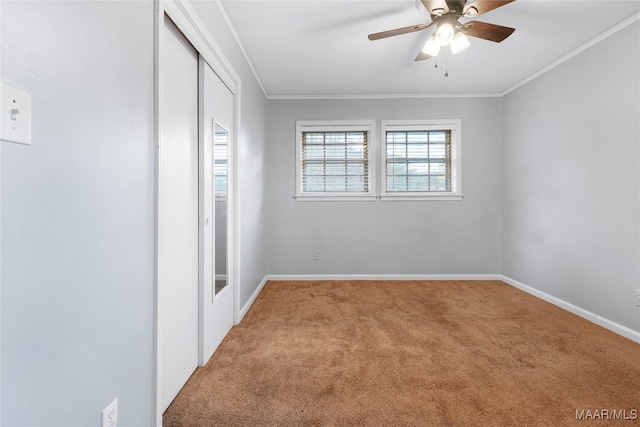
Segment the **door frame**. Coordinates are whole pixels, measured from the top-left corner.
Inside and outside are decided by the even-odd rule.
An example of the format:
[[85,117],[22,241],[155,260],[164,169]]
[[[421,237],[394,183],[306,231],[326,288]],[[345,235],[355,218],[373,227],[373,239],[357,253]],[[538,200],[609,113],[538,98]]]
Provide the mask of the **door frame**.
[[[156,165],[154,198],[155,212],[154,224],[155,232],[155,273],[154,288],[155,292],[154,337],[154,371],[153,398],[154,406],[152,415],[153,425],[162,426],[161,375],[161,340],[160,333],[162,326],[162,290],[159,285],[160,277],[161,253],[158,246],[159,216],[159,182],[164,173],[159,154],[162,143],[161,85],[163,78],[160,59],[166,52],[164,37],[164,16],[168,16],[201,56],[209,65],[233,94],[234,121],[228,154],[228,194],[227,199],[228,207],[228,261],[228,280],[233,289],[233,300],[234,324],[238,324],[240,319],[240,271],[239,267],[240,251],[239,229],[240,207],[238,193],[238,163],[240,118],[241,80],[193,8],[189,3],[176,0],[154,0],[155,7],[154,26],[154,113],[155,166]],[[199,338],[204,334],[203,316],[199,314]],[[204,363],[202,340],[199,339],[199,359]],[[204,230],[199,228],[199,240]],[[199,256],[199,265],[203,260]],[[197,306],[202,307],[201,300]],[[204,294],[200,291],[199,298]],[[200,287],[205,285],[200,281]]]

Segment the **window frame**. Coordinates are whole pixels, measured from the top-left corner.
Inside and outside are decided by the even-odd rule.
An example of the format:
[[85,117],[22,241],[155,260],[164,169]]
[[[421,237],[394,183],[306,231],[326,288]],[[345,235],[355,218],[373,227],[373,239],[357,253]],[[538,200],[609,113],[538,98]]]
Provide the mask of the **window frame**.
[[[461,119],[456,119],[430,120],[381,120],[380,129],[380,148],[379,152],[380,182],[380,199],[388,201],[399,200],[460,200],[464,197],[462,190],[461,132]],[[439,192],[416,191],[392,192],[387,191],[387,131],[436,131],[438,130],[449,130],[451,134],[451,191]]]
[[[377,185],[376,174],[377,165],[374,153],[377,151],[376,136],[376,125],[375,120],[296,120],[296,184],[295,199],[301,201],[375,201],[377,197],[376,189]],[[343,132],[345,131],[362,131],[367,132],[367,139],[368,151],[367,156],[368,168],[368,192],[305,192],[303,189],[303,167],[302,132]]]

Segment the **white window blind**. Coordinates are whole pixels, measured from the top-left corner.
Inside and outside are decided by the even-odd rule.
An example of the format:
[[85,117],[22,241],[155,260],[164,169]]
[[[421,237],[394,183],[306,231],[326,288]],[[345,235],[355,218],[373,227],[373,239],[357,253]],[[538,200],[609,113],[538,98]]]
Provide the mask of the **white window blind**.
[[375,199],[371,147],[375,122],[371,121],[297,121],[296,125],[297,182],[296,199],[316,200],[327,199],[345,200],[349,199],[360,200],[367,198]]
[[463,197],[461,191],[460,120],[441,120],[399,121],[389,120],[381,122],[382,143],[380,152],[383,177],[381,195],[381,199],[443,199],[459,199]]
[[386,192],[451,192],[451,130],[435,130],[433,131],[386,131]]
[[368,132],[364,131],[340,132],[302,132],[302,183],[304,192],[323,192],[336,193],[340,192],[359,193],[368,193],[369,185],[368,178],[369,174],[368,153]]

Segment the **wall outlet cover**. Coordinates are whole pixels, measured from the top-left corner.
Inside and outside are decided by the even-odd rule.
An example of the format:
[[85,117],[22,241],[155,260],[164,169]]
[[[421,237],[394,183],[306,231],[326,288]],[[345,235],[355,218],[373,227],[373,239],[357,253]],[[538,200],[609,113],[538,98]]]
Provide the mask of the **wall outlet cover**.
[[101,414],[102,418],[101,427],[116,427],[117,425],[118,399],[117,398],[103,410]]

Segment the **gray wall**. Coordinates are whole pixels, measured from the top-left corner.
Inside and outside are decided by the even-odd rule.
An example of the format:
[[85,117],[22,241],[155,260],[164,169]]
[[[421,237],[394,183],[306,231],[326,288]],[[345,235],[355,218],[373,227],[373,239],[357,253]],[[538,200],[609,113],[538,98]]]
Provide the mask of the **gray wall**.
[[242,84],[240,143],[239,152],[239,202],[241,207],[240,228],[240,303],[242,307],[247,302],[266,274],[265,235],[265,201],[264,197],[266,134],[266,99],[251,70],[215,2],[191,1],[191,4],[216,42],[241,78]]
[[640,139],[639,26],[637,22],[504,97],[503,104],[503,273],[511,278],[640,332],[640,325],[634,290],[639,287],[639,143]]
[[[117,396],[119,400],[119,425],[151,425],[155,390],[153,382],[154,261],[154,175],[153,100],[154,2],[2,2],[2,83],[25,90],[33,96],[32,146],[2,143],[1,169],[2,235],[1,281],[2,373],[1,379],[2,425],[100,425],[100,411]],[[214,2],[192,2],[206,26],[242,79],[242,116],[239,153],[241,218],[240,253],[241,304],[245,304],[266,274],[263,195],[266,99]]]
[[32,146],[26,146],[2,142],[2,237],[2,425],[100,425],[100,412],[117,396],[119,400],[119,425],[149,425],[153,414],[154,214],[153,67],[153,2],[22,2],[3,1],[1,23],[2,53],[2,82],[32,94]]
[[[268,270],[270,274],[495,274],[500,272],[501,218],[501,155],[500,98],[469,98],[461,99],[318,100],[269,100],[268,105],[268,155],[267,218]],[[294,200],[295,186],[295,120],[348,119],[375,119],[379,130],[379,121],[386,119],[451,119],[462,119],[462,188],[465,198],[461,201],[385,201],[349,202],[307,202]],[[321,260],[314,260],[315,249],[321,250]]]

